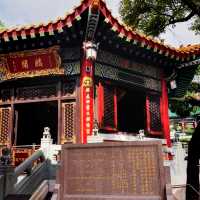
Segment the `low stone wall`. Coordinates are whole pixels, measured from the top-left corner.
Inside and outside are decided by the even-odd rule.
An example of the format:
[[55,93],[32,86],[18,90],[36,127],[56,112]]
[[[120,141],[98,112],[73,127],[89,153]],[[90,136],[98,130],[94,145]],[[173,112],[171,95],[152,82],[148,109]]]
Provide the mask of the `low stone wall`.
[[58,177],[58,183],[61,185],[60,192],[61,199],[69,200],[85,200],[92,199],[90,200],[102,199],[123,200],[127,199],[138,200],[164,200],[165,192],[165,178],[162,155],[162,145],[159,141],[149,142],[137,142],[110,143],[79,145],[63,145],[61,156],[61,165]]

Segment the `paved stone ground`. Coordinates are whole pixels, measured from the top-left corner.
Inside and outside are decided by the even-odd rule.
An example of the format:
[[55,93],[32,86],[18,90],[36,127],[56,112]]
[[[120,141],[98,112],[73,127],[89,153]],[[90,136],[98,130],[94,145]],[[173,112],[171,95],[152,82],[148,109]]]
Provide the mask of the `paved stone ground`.
[[[173,150],[175,154],[173,161],[172,160],[170,164],[171,174],[171,178],[172,186],[182,185],[184,186],[186,183],[186,177],[187,161],[185,160],[184,159],[186,155],[185,151],[186,150],[182,148],[182,144],[179,142],[175,144],[174,143]],[[181,188],[175,188],[173,189],[173,193],[177,200],[185,200],[185,187],[183,187]]]
[[175,154],[173,161],[172,160],[170,164],[171,170],[171,175],[172,185],[185,185],[186,183],[186,177],[187,161],[185,160],[184,159],[186,155],[185,151],[186,150],[182,148],[182,144],[179,142],[175,144],[174,143],[173,150]]
[[175,198],[175,200],[185,200],[185,188],[181,188],[177,189],[173,189],[173,191],[172,191]]

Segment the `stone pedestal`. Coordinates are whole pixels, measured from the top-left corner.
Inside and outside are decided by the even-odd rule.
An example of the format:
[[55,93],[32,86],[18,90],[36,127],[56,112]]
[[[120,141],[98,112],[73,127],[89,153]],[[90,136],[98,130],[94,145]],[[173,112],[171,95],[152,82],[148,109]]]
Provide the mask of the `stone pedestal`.
[[87,139],[87,143],[103,143],[103,137],[96,135],[98,136],[93,136],[95,135],[91,136],[88,136]]
[[[87,200],[98,200],[96,199],[108,200],[165,200],[166,194],[164,193],[166,186],[162,155],[162,148],[161,141],[137,141],[133,142],[122,142],[94,144],[86,144],[82,145],[74,144],[62,145],[61,166],[59,170],[58,184],[60,184],[60,200]],[[170,185],[168,185],[167,191],[170,197]],[[96,138],[95,136],[91,138]]]

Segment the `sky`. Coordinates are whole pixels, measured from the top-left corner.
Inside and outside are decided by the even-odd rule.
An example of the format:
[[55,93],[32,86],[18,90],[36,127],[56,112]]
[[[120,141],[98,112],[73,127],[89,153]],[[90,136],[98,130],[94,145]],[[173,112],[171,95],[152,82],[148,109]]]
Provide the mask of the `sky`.
[[[33,24],[43,22],[47,22],[50,20],[54,20],[60,16],[62,17],[74,7],[80,4],[80,0],[0,0],[0,19],[4,22],[6,26],[13,26],[20,25]],[[195,34],[187,29],[189,23],[180,23],[173,29],[168,29],[165,34],[160,35],[165,41],[165,43],[176,47],[182,45],[195,44],[200,43],[200,36],[195,36]],[[118,11],[119,5],[120,0],[105,0],[107,4],[109,9],[111,9],[114,16],[119,17]]]

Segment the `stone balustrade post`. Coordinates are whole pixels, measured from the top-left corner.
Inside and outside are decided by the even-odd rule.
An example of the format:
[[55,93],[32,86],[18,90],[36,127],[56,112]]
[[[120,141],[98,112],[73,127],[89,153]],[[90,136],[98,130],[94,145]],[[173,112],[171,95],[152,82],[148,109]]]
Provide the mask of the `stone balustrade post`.
[[58,154],[61,149],[61,145],[57,145],[53,144],[53,139],[51,138],[50,129],[49,127],[45,127],[44,130],[43,134],[43,138],[41,138],[41,148],[43,151],[46,159],[50,160],[51,164],[57,164],[56,154],[57,156]]
[[50,129],[49,127],[45,127],[44,129],[43,136],[41,139],[41,149],[43,150],[45,158],[48,159],[50,157],[51,145],[53,144],[53,140],[51,138]]
[[12,194],[14,190],[14,184],[15,184],[17,180],[16,181],[16,176],[14,174],[14,166],[8,165],[0,165],[0,200],[4,200],[5,198],[8,194]]

